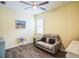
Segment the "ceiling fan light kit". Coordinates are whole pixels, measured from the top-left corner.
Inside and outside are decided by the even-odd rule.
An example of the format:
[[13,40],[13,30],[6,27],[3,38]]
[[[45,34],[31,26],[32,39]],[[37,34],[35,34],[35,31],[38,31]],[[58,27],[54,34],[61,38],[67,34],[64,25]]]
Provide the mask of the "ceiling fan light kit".
[[36,10],[37,8],[37,6],[33,6],[33,9]]

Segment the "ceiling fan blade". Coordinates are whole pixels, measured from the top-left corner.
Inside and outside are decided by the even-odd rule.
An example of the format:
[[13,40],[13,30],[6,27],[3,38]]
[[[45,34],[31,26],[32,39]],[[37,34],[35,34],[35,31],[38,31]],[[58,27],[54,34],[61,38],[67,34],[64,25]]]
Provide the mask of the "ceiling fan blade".
[[40,7],[39,6],[40,9],[45,10],[47,9]]
[[4,1],[0,1],[0,3],[5,5],[7,3]]
[[32,5],[26,2],[22,1],[19,1],[22,3],[32,6]]
[[24,9],[28,9],[33,7],[26,7],[28,8],[24,8]]
[[46,1],[44,2],[37,5],[39,6],[44,5],[49,3],[50,2]]

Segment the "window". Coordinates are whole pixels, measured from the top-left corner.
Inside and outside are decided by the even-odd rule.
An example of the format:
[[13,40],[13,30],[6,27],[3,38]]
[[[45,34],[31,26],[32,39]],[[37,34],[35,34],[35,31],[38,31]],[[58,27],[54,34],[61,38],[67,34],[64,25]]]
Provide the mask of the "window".
[[38,34],[42,34],[44,30],[44,19],[39,19],[37,20],[36,21],[36,33]]

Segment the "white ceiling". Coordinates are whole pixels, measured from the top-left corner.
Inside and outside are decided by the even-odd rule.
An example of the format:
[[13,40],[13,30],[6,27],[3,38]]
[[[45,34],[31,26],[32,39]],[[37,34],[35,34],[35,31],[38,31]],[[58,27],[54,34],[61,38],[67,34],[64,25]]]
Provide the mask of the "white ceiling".
[[[4,5],[0,4],[0,6],[1,6],[13,9],[14,10],[22,12],[28,14],[35,15],[39,14],[43,12],[45,12],[51,9],[56,8],[67,3],[71,3],[68,1],[49,1],[49,3],[45,5],[40,6],[46,9],[45,11],[38,8],[37,7],[36,12],[33,8],[25,9],[26,8],[31,7],[29,5],[21,3],[22,2],[16,1],[5,1],[6,3],[6,5]],[[44,2],[45,1],[36,1],[37,4]],[[33,2],[31,1],[24,1],[31,4],[33,4]]]

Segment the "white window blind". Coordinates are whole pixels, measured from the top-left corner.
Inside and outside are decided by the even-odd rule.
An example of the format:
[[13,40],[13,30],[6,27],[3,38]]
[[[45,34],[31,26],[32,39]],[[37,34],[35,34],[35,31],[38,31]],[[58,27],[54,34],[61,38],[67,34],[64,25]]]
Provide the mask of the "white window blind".
[[40,19],[36,20],[36,33],[38,34],[42,34],[44,29],[44,20],[43,19]]

